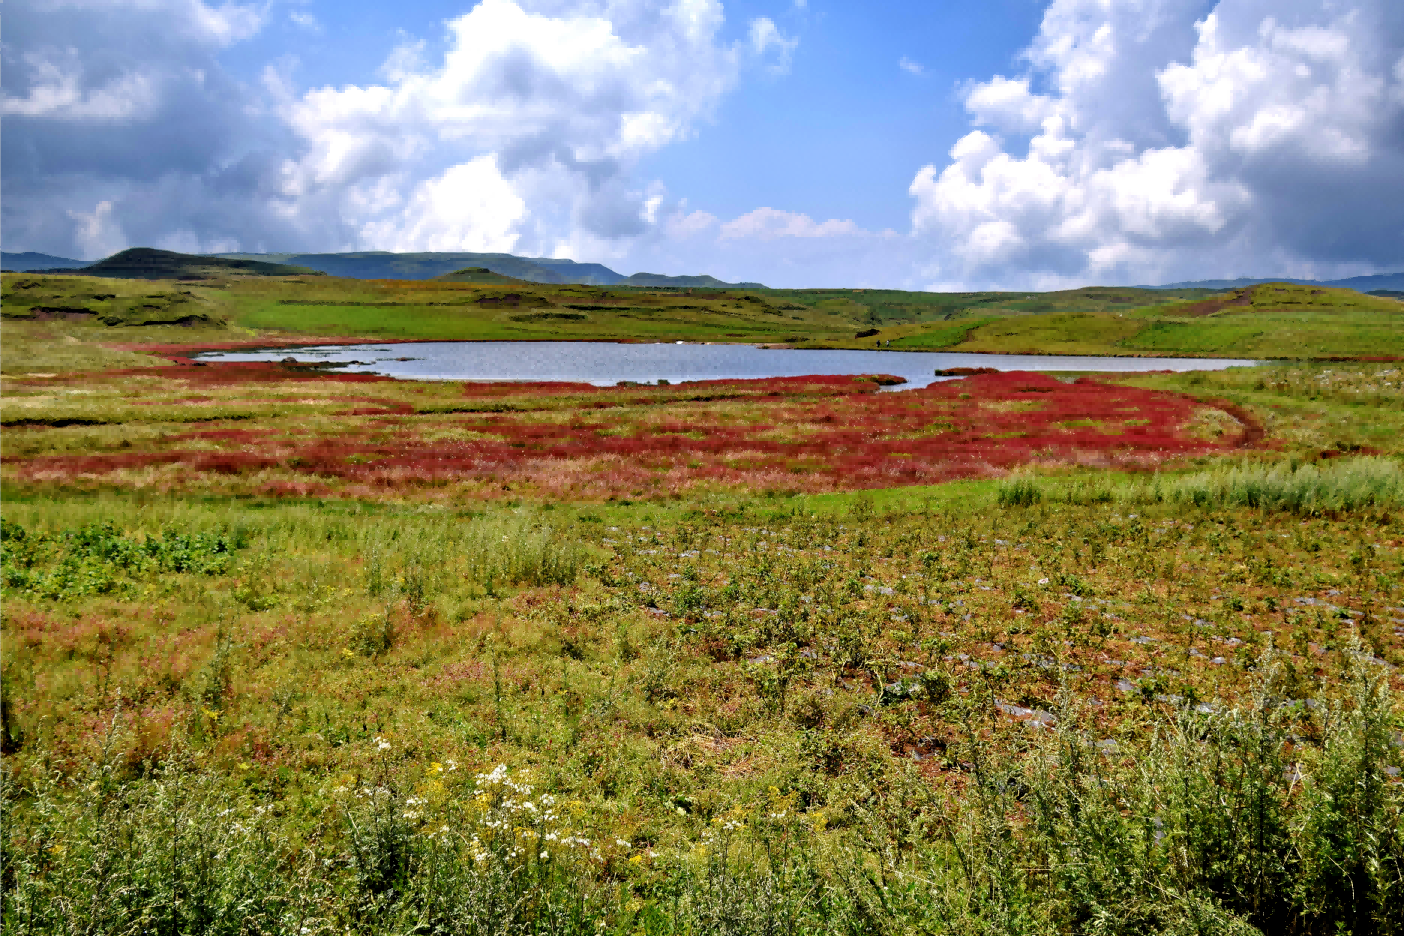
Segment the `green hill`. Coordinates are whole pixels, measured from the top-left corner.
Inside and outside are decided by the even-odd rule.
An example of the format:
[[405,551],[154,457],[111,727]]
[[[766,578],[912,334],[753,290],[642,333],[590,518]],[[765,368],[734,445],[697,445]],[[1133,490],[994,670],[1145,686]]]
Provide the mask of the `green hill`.
[[[479,268],[527,282],[552,285],[582,284],[608,286],[622,281],[622,275],[600,264],[550,258],[526,258],[504,253],[450,252],[397,253],[381,251],[317,254],[271,254],[262,255],[273,262],[289,263],[321,271],[333,276],[358,279],[419,280],[433,279],[470,267]],[[250,260],[258,255],[238,254],[224,256]]]
[[885,320],[873,340],[892,340],[892,349],[938,349],[969,352],[1159,356],[1210,356],[1275,359],[1398,356],[1404,354],[1404,307],[1398,301],[1363,294],[1351,289],[1276,283],[1242,287],[1220,293],[1204,290],[1156,291],[1129,289],[1086,289],[1061,293],[1006,295],[1004,299],[969,304],[942,317],[940,322],[908,324]]
[[[305,336],[384,337],[441,340],[668,340],[753,342],[798,347],[1112,356],[1223,357],[1257,359],[1404,358],[1404,302],[1349,290],[1289,284],[1256,285],[1223,292],[1100,287],[1045,293],[938,293],[861,289],[789,290],[717,286],[712,278],[685,278],[698,285],[600,286],[531,283],[481,266],[463,267],[432,280],[247,275],[251,262],[287,273],[289,266],[235,260],[216,268],[178,254],[157,257],[193,280],[188,285],[131,278],[155,273],[150,262],[118,267],[127,279],[101,279],[91,274],[114,267],[120,256],[77,275],[5,274],[5,317],[32,321],[35,328],[99,331],[94,325],[225,322],[258,331]],[[199,275],[215,275],[210,288],[200,287]]]
[[640,272],[619,281],[618,285],[625,286],[701,288],[754,288],[764,289],[763,284],[750,282],[734,283],[727,283],[709,275],[691,276],[670,276]]
[[193,255],[150,248],[131,248],[79,269],[69,270],[45,270],[36,272],[54,273],[124,279],[175,280],[191,280],[208,279],[224,275],[269,276],[319,275],[318,271],[301,266],[252,260]]
[[528,281],[500,274],[484,267],[469,267],[433,278],[438,281],[464,283],[516,285],[532,285]]

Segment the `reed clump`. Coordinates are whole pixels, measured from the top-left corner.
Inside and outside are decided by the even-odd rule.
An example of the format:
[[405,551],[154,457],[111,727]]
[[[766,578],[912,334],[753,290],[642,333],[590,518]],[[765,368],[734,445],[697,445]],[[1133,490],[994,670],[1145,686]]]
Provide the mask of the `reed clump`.
[[1367,457],[1333,459],[1309,464],[1243,464],[1231,465],[1168,480],[1161,480],[1133,491],[1132,499],[1187,504],[1201,507],[1222,506],[1284,512],[1304,516],[1318,516],[1363,511],[1390,511],[1404,506],[1404,467],[1397,458]]

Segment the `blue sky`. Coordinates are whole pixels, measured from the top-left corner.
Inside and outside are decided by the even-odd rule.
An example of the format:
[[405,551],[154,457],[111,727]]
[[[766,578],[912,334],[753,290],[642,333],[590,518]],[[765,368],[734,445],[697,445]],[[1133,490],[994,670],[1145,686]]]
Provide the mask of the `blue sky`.
[[[687,143],[658,152],[648,163],[672,187],[715,214],[737,216],[760,204],[819,217],[850,218],[866,228],[906,228],[911,211],[906,192],[914,167],[949,149],[969,128],[957,91],[963,84],[1015,67],[1017,57],[1036,32],[1044,6],[1031,0],[993,0],[978,4],[954,2],[813,5],[811,9],[775,18],[800,39],[787,73],[762,75],[722,101],[716,122]],[[740,20],[775,12],[771,4],[735,5]],[[813,158],[794,159],[796,152]]]
[[[1018,55],[1036,33],[1045,5],[1037,0],[991,0],[976,4],[957,2],[826,3],[726,2],[722,43],[744,42],[749,22],[764,15],[798,41],[785,71],[759,70],[719,102],[713,119],[700,121],[692,138],[649,155],[640,168],[712,213],[734,217],[762,205],[819,216],[850,218],[867,227],[904,228],[911,212],[906,192],[914,167],[948,148],[969,129],[958,92],[964,84],[1016,68]],[[424,41],[429,55],[446,48],[444,23],[472,6],[459,0],[402,3],[310,1],[289,9],[288,16],[221,57],[250,83],[271,60],[296,59],[295,80],[304,86],[363,84],[407,36]],[[795,161],[796,152],[813,157]]]
[[1404,268],[1404,5],[1390,0],[990,0],[981,4],[723,0],[408,0],[398,3],[307,0],[10,0],[1,62],[3,245],[89,259],[137,243],[191,251],[496,250],[605,262],[624,272],[700,273],[793,286],[851,285],[914,288],[1036,288],[1242,276],[1343,276]]

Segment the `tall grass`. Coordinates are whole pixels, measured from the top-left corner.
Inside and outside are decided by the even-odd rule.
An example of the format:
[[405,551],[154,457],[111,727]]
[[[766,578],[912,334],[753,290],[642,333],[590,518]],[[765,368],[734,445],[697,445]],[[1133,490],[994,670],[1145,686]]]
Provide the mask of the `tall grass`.
[[532,585],[566,584],[574,580],[584,560],[584,552],[579,542],[557,527],[536,517],[518,515],[479,521],[466,530],[459,541],[459,548],[472,575],[480,582],[492,577],[499,581]]
[[968,778],[943,801],[901,787],[869,791],[851,805],[862,822],[827,835],[784,802],[708,824],[681,848],[657,855],[627,842],[593,842],[570,831],[568,809],[504,768],[459,779],[434,764],[429,773],[392,753],[358,780],[331,780],[298,809],[203,770],[190,756],[173,756],[144,777],[118,774],[99,757],[79,776],[50,775],[21,789],[5,774],[4,933],[582,933],[731,934],[969,932],[1001,933],[1396,934],[1404,930],[1404,789],[1385,769],[1396,759],[1388,674],[1357,651],[1346,697],[1307,726],[1322,743],[1301,746],[1291,714],[1274,695],[1272,658],[1262,659],[1260,688],[1249,706],[1206,715],[1186,710],[1137,750],[1107,752],[1067,703],[1059,726],[1022,755],[993,744],[977,726],[964,740]]
[[1189,474],[1119,485],[1107,480],[1081,478],[1069,483],[1039,482],[1027,477],[1012,477],[997,484],[996,499],[1000,507],[1027,507],[1044,500],[1074,504],[1112,503],[1189,505],[1202,508],[1245,508],[1305,516],[1327,516],[1356,512],[1386,512],[1404,507],[1404,463],[1396,458],[1377,456],[1341,457],[1315,463],[1234,463]]
[[1404,506],[1404,466],[1396,459],[1380,457],[1358,457],[1301,465],[1235,465],[1159,482],[1135,490],[1134,497],[1158,502],[1187,503],[1202,507],[1215,506],[1243,507],[1311,516],[1366,510],[1391,510]]

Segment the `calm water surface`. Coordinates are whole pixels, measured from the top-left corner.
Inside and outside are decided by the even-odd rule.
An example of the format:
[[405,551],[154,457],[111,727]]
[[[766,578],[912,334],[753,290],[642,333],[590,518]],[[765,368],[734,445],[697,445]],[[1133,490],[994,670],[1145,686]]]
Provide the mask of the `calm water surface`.
[[765,349],[747,345],[587,342],[421,342],[402,344],[373,344],[287,348],[264,351],[214,352],[200,355],[201,359],[237,362],[276,361],[291,357],[302,363],[342,364],[345,371],[412,379],[548,381],[586,382],[604,387],[623,381],[652,382],[847,374],[891,374],[908,380],[904,388],[919,388],[942,378],[933,377],[934,370],[961,367],[992,367],[1001,370],[1137,372],[1161,370],[1214,370],[1258,364],[1252,360],[1018,355],[894,351]]

